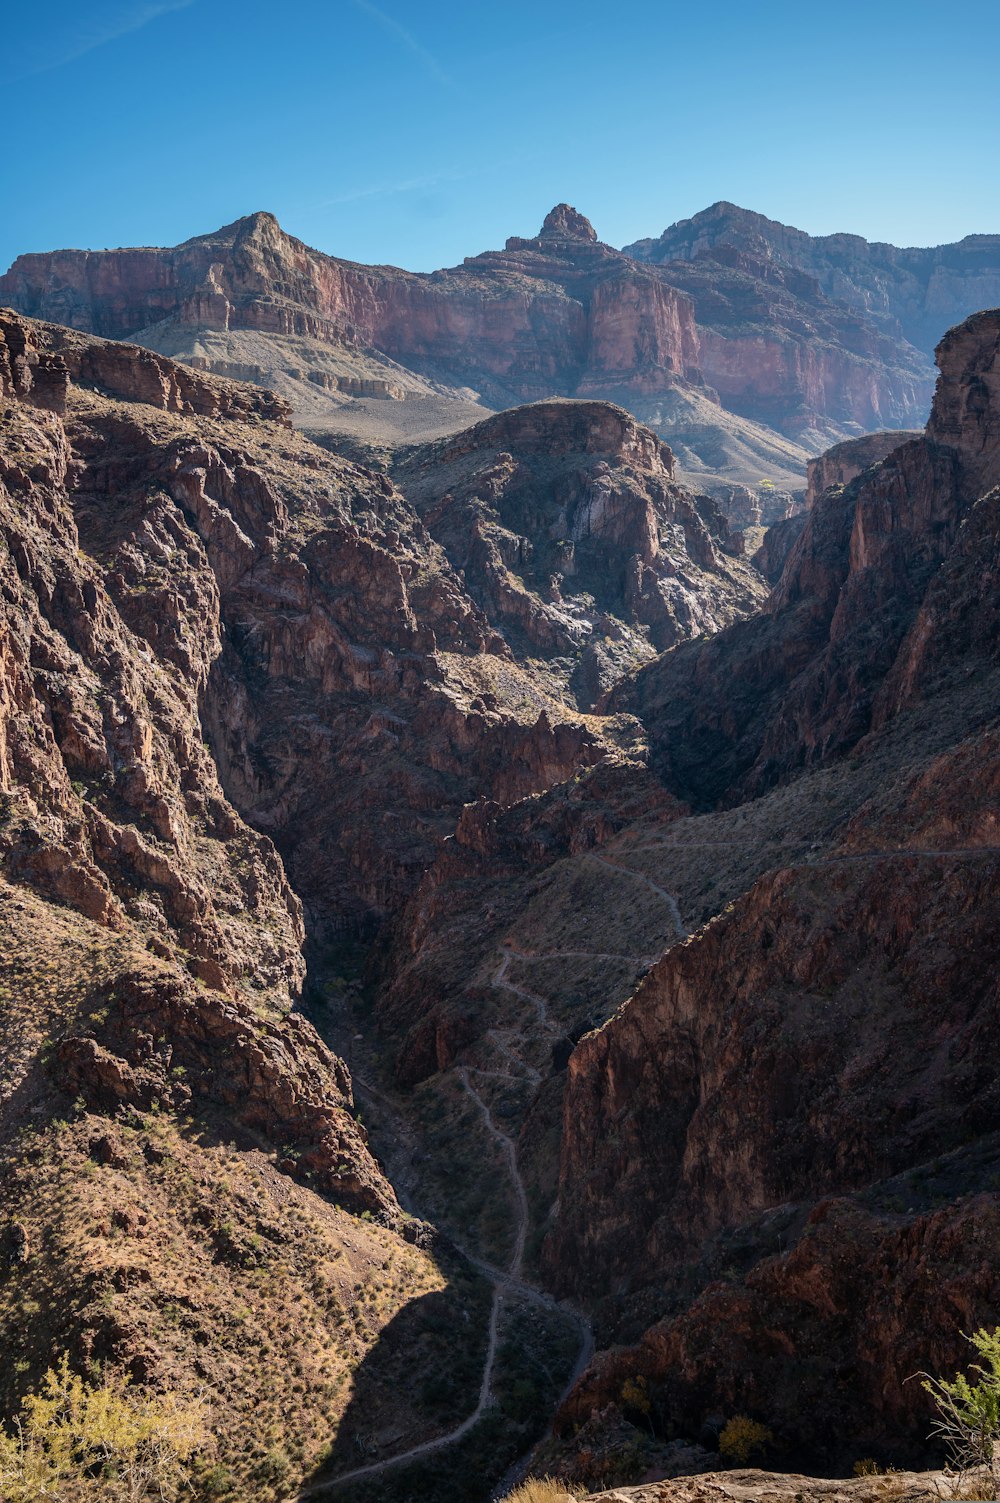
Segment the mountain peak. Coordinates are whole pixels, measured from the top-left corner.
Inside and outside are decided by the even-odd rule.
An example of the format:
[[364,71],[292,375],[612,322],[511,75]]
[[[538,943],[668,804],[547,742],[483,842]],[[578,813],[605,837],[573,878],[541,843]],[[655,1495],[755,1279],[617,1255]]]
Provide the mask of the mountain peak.
[[573,207],[565,203],[559,203],[546,216],[540,232],[540,238],[548,236],[563,239],[574,239],[597,242],[598,237],[590,221]]

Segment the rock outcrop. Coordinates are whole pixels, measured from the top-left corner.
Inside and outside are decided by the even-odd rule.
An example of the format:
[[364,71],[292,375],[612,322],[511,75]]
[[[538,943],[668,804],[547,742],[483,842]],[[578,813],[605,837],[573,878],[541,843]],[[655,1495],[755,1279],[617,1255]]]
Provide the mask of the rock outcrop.
[[966,319],[974,311],[1000,304],[1000,235],[969,235],[959,242],[930,248],[901,248],[842,233],[817,237],[722,201],[687,220],[676,223],[656,238],[639,241],[625,248],[630,255],[659,264],[696,260],[707,254],[744,254],[775,269],[791,268],[816,279],[826,296],[900,330],[909,342],[929,355],[948,328]]
[[[778,1456],[844,1467],[864,1449],[894,1462],[924,1459],[925,1400],[903,1371],[960,1364],[961,1332],[997,1305],[998,791],[995,707],[1000,678],[1000,314],[979,314],[945,338],[929,429],[819,494],[806,518],[784,517],[760,561],[777,580],[769,597],[717,501],[678,484],[670,449],[619,405],[564,397],[510,410],[369,467],[303,438],[280,400],[152,352],[0,313],[0,1008],[9,1045],[0,1067],[0,1328],[13,1355],[2,1402],[62,1344],[154,1383],[209,1390],[236,1489],[266,1493],[274,1436],[293,1440],[281,1486],[297,1485],[339,1423],[362,1436],[372,1401],[391,1447],[444,1429],[423,1410],[444,1330],[475,1393],[486,1353],[515,1349],[507,1328],[488,1344],[489,1292],[452,1272],[448,1242],[402,1214],[355,1115],[349,1073],[300,1007],[307,944],[314,968],[306,1006],[376,1085],[407,1193],[496,1275],[504,1310],[561,1323],[560,1295],[585,1303],[601,1349],[565,1403],[549,1453],[576,1480],[616,1449],[634,1465],[637,1413],[663,1466],[710,1466],[720,1418],[748,1412],[770,1427]],[[587,281],[588,319],[622,268],[579,215],[560,205],[538,236],[497,254],[512,279],[550,262]],[[656,275],[637,284],[637,321],[601,335],[601,367],[642,383],[666,371],[671,311]],[[260,224],[246,262],[286,257],[285,241]],[[22,1299],[37,1288],[47,1302],[26,1330]],[[650,363],[637,361],[635,339],[651,318]],[[304,248],[295,275],[320,277]]]
[[921,437],[921,432],[892,430],[867,434],[860,438],[849,440],[834,446],[808,463],[807,470],[807,505],[811,506],[822,493],[832,486],[845,486],[864,470],[880,462],[905,443]]
[[[949,1499],[962,1497],[962,1481],[947,1472],[911,1473],[896,1471],[891,1474],[877,1471],[854,1477],[819,1478],[743,1467],[727,1471],[709,1471],[702,1475],[681,1473],[672,1480],[587,1493],[581,1503],[717,1503],[817,1503],[881,1503],[887,1494],[903,1503],[932,1503],[936,1499]],[[983,1486],[981,1470],[970,1476],[969,1486]]]
[[994,422],[1000,314],[972,317],[938,346],[941,373],[928,432],[817,499],[762,617],[669,653],[639,672],[629,702],[645,720],[668,790],[732,812],[706,817],[736,834],[767,788],[785,787],[784,802],[826,801],[830,827],[793,861],[779,859],[686,940],[669,949],[605,1026],[583,1038],[568,1061],[558,1205],[543,1255],[556,1289],[593,1302],[609,1344],[569,1398],[561,1422],[568,1429],[621,1409],[623,1384],[642,1382],[657,1433],[695,1438],[720,1415],[752,1414],[772,1429],[775,1447],[792,1462],[808,1454],[836,1470],[867,1450],[898,1462],[927,1460],[928,1396],[905,1380],[913,1370],[950,1371],[968,1360],[960,1332],[995,1323],[998,1153],[990,1062],[1000,1047],[995,934],[998,920],[997,749],[993,703],[1000,672],[997,588],[1000,441]]
[[490,622],[524,655],[560,660],[578,701],[587,708],[628,665],[681,640],[751,613],[763,598],[762,581],[740,558],[740,547],[717,507],[674,483],[671,451],[623,410],[603,403],[550,401],[504,412],[453,438],[407,453],[392,472]]
[[1000,480],[1000,451],[995,444],[995,370],[1000,334],[1000,314],[980,314],[949,334],[939,347],[941,374],[926,437],[905,444],[845,487],[827,490],[817,501],[762,616],[744,628],[683,648],[641,671],[630,688],[617,689],[615,703],[641,715],[669,787],[700,804],[762,790],[802,768],[843,753],[890,713],[886,680],[916,621],[931,580],[958,544],[974,501],[990,512],[989,490]]

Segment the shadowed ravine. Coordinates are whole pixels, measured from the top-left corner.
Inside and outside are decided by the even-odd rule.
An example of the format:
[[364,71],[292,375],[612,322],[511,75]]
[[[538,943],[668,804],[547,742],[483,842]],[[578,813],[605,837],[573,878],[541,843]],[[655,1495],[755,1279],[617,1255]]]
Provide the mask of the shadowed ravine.
[[[320,1497],[457,1445],[470,1432],[494,1403],[493,1378],[497,1355],[499,1326],[505,1301],[527,1300],[570,1318],[579,1330],[579,1352],[559,1401],[566,1397],[587,1367],[594,1353],[593,1331],[587,1317],[565,1301],[558,1301],[522,1276],[530,1216],[528,1197],[519,1167],[515,1140],[498,1125],[470,1077],[474,1075],[510,1081],[522,1080],[537,1088],[542,1078],[540,1072],[516,1050],[525,1050],[528,1040],[525,1030],[493,1027],[485,1035],[511,1065],[509,1072],[492,1071],[471,1065],[457,1065],[454,1074],[477,1109],[489,1138],[497,1145],[514,1201],[513,1245],[507,1267],[502,1270],[463,1247],[453,1235],[451,1239],[471,1264],[493,1284],[486,1351],[476,1406],[452,1431],[416,1444],[394,1455],[356,1467],[335,1477],[318,1479],[302,1491],[301,1497]],[[564,1031],[549,1017],[549,1001],[539,993],[517,985],[506,978],[512,959],[541,961],[571,958],[593,960],[624,960],[647,967],[654,957],[615,954],[577,949],[525,952],[505,944],[490,985],[529,1004],[535,1016],[529,1031],[532,1043],[565,1039]],[[680,940],[688,936],[675,897],[653,880],[603,856],[592,858],[625,873],[661,897],[669,909]],[[401,1108],[354,1070],[355,1091],[396,1115]],[[529,1467],[529,1454],[507,1468],[501,1487],[515,1486]],[[397,1183],[398,1197],[412,1215],[420,1212]]]

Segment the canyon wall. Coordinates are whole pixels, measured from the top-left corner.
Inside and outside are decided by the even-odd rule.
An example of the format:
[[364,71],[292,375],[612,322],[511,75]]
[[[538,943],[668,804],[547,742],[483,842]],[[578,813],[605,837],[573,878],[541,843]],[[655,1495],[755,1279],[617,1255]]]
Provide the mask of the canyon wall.
[[[356,358],[377,353],[454,393],[472,388],[492,407],[559,394],[620,400],[649,421],[647,408],[685,393],[710,416],[720,400],[734,414],[776,430],[811,451],[850,431],[922,420],[930,392],[930,364],[895,334],[829,297],[811,276],[720,247],[698,260],[675,260],[666,268],[600,243],[589,221],[566,205],[558,205],[534,238],[510,237],[504,249],[470,257],[459,267],[419,275],[388,267],[367,267],[321,254],[284,233],[271,214],[258,213],[172,249],[56,252],[22,256],[0,280],[0,296],[25,313],[114,338],[130,338],[182,353],[182,331],[213,331],[234,345],[227,367],[253,373],[254,363],[236,351],[240,330],[274,340],[308,339]],[[752,430],[743,437],[757,453],[767,450]],[[694,435],[698,424],[690,412],[681,427]],[[299,348],[295,370],[310,357]],[[375,378],[359,367],[356,380]]]
[[[646,1383],[657,1424],[693,1438],[716,1414],[749,1413],[773,1428],[775,1454],[844,1468],[868,1446],[901,1459],[926,1457],[929,1400],[904,1381],[917,1366],[944,1372],[966,1361],[960,1332],[993,1322],[998,1217],[996,1116],[988,1064],[998,1049],[996,739],[992,706],[998,678],[997,548],[1000,537],[1000,443],[996,429],[1000,315],[977,314],[941,341],[939,384],[927,433],[817,499],[762,617],[677,649],[638,671],[626,701],[643,717],[668,791],[731,808],[734,832],[769,787],[830,802],[831,833],[758,875],[746,891],[664,955],[610,1020],[582,1040],[568,1061],[558,1205],[544,1253],[555,1287],[590,1301],[607,1326],[608,1344],[565,1405],[564,1430],[621,1407],[625,1381]],[[855,810],[846,821],[833,810],[845,797]]]
[[946,330],[978,310],[1000,304],[1000,235],[971,235],[956,243],[927,248],[902,248],[843,233],[817,237],[723,201],[688,219],[676,223],[656,238],[644,239],[625,248],[630,255],[659,264],[696,259],[719,250],[737,251],[779,267],[793,268],[815,278],[828,297],[897,326],[911,343],[929,355]]

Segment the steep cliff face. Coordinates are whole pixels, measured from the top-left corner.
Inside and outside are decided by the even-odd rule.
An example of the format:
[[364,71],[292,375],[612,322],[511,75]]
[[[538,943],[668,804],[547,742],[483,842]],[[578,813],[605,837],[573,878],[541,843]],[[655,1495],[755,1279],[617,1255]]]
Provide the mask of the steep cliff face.
[[827,828],[791,863],[777,853],[742,895],[661,958],[622,1007],[569,1056],[558,1205],[544,1253],[555,1287],[593,1301],[606,1340],[626,1344],[599,1357],[565,1406],[564,1427],[620,1414],[625,1380],[645,1379],[659,1433],[695,1436],[716,1416],[750,1412],[773,1428],[777,1454],[842,1467],[876,1443],[898,1460],[926,1456],[927,1397],[903,1380],[918,1366],[944,1371],[964,1361],[960,1331],[992,1320],[998,1226],[996,1112],[988,1064],[998,1051],[996,770],[998,445],[994,393],[1000,316],[973,317],[941,343],[939,385],[928,433],[817,500],[763,617],[666,655],[637,676],[655,687],[642,704],[669,787],[735,806],[699,822],[709,842],[724,818],[735,835],[770,785],[784,782],[788,801],[826,805]]
[[730,410],[813,445],[822,435],[884,427],[902,427],[924,420],[932,392],[933,372],[928,358],[861,312],[830,299],[812,276],[719,244],[690,260],[672,259],[662,270],[693,299],[699,335],[700,363],[706,378]]
[[643,240],[625,248],[630,255],[659,264],[696,259],[706,253],[737,251],[774,266],[792,268],[816,278],[825,295],[860,311],[899,324],[906,339],[929,355],[946,330],[978,310],[1000,304],[1000,235],[972,235],[956,243],[930,248],[900,248],[846,233],[817,237],[722,201],[687,220],[677,222],[656,239]]
[[941,373],[926,437],[904,445],[843,489],[831,489],[818,499],[762,616],[748,626],[681,649],[640,672],[631,688],[616,691],[616,703],[641,714],[669,784],[700,803],[759,790],[851,747],[870,729],[876,700],[934,576],[954,548],[973,502],[996,484],[1000,467],[995,439],[995,376],[1000,316],[981,313],[951,333],[938,349]]
[[713,1415],[756,1414],[775,1431],[774,1453],[796,1464],[807,1456],[842,1470],[868,1448],[899,1461],[926,1461],[927,1397],[906,1380],[914,1370],[949,1371],[966,1361],[960,1331],[990,1323],[998,1291],[994,1272],[1000,1216],[995,1190],[998,1149],[987,1061],[995,1057],[1000,1011],[993,937],[997,922],[996,736],[978,734],[938,759],[894,797],[888,818],[865,808],[834,853],[765,876],[723,916],[665,956],[611,1021],[571,1056],[565,1103],[559,1219],[546,1251],[559,1289],[603,1295],[606,1330],[629,1336],[660,1314],[635,1343],[600,1356],[562,1413],[564,1427],[620,1402],[624,1381],[645,1378],[660,1428],[696,1437]]
[[920,432],[895,430],[867,434],[862,437],[837,444],[808,463],[806,506],[811,506],[823,492],[832,486],[842,486],[847,484],[867,468],[880,462],[905,443],[921,437]]
[[419,370],[431,369],[453,385],[473,384],[507,402],[563,393],[606,394],[620,385],[656,391],[678,378],[700,382],[691,302],[656,270],[639,266],[579,228],[583,218],[562,205],[550,215],[536,240],[511,240],[506,251],[470,258],[464,266],[424,276],[390,268],[361,266],[325,256],[284,233],[272,215],[261,212],[171,250],[71,251],[21,257],[0,282],[0,295],[27,313],[118,339],[139,335],[154,343],[158,324],[300,336],[334,344],[373,348]]

